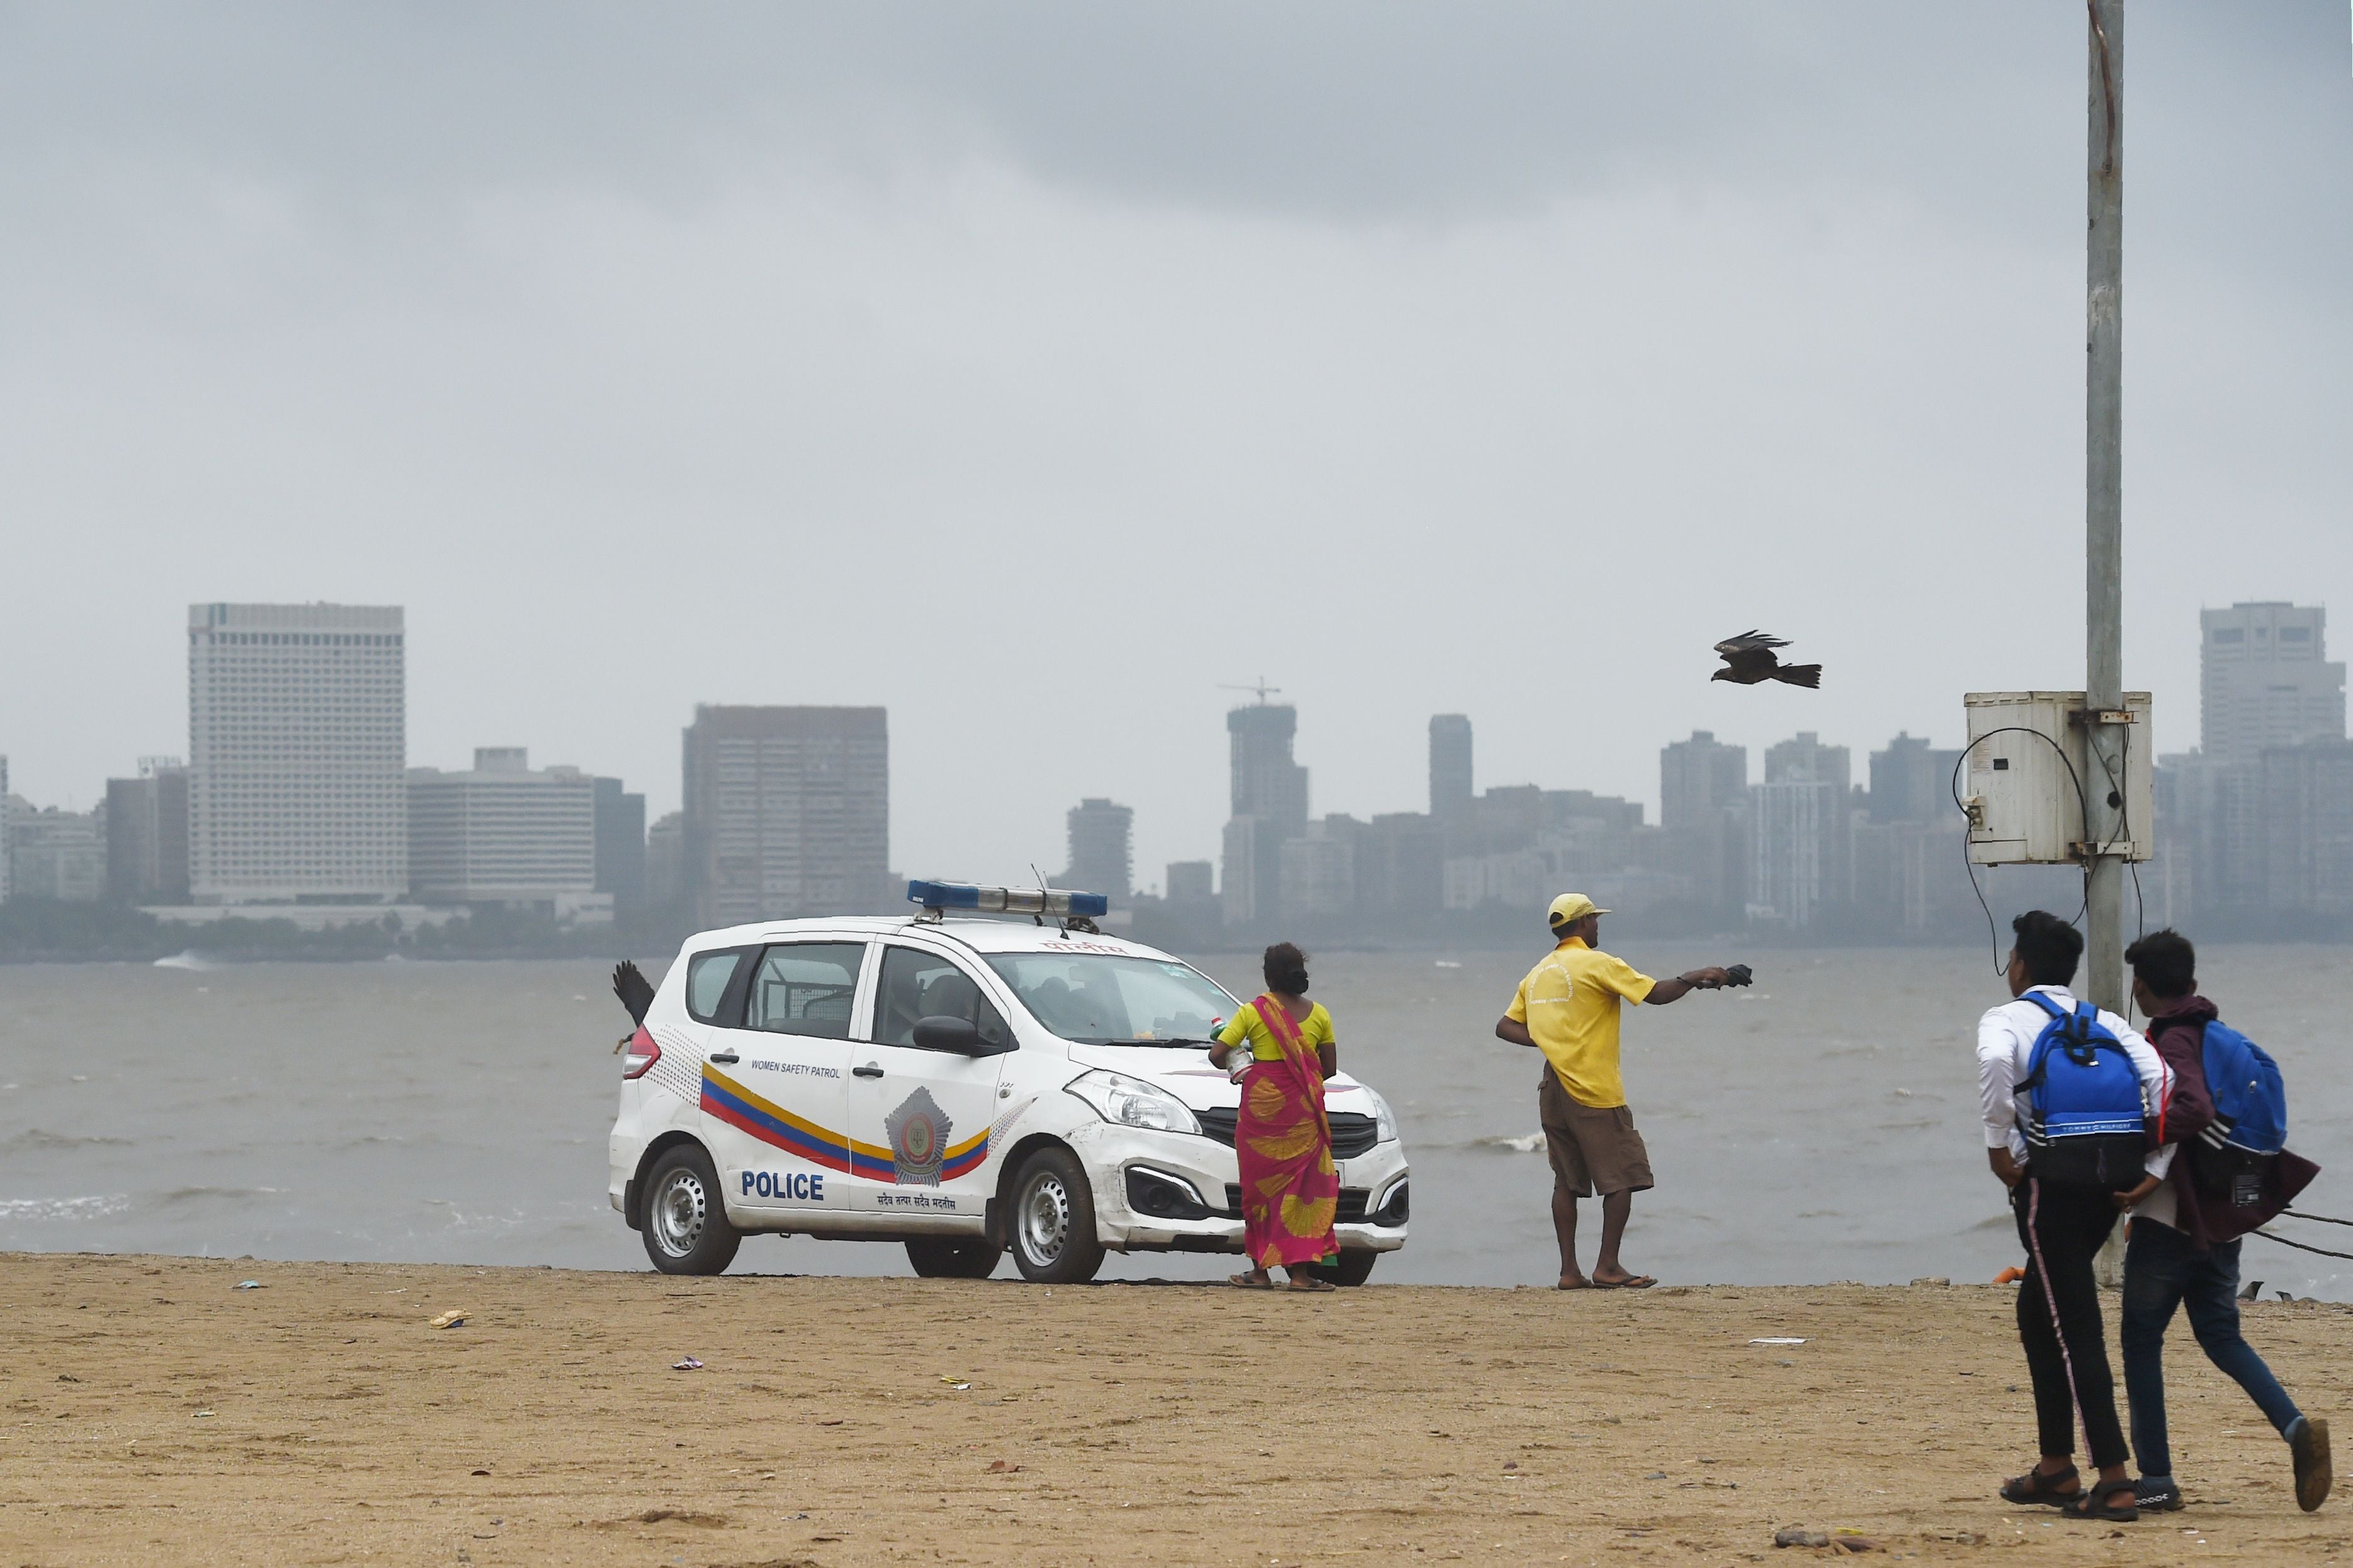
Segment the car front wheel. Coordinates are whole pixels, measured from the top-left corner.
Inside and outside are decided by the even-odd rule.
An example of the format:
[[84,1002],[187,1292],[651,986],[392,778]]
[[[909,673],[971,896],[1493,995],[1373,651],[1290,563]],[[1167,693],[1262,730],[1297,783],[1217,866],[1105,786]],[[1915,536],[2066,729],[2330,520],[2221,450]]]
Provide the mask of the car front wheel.
[[1079,1283],[1092,1279],[1105,1257],[1096,1233],[1092,1187],[1077,1158],[1066,1148],[1053,1147],[1038,1150],[1022,1166],[1014,1183],[1009,1227],[1014,1258],[1023,1278],[1039,1283]]
[[648,1179],[648,1194],[642,1237],[649,1256],[657,1270],[678,1275],[715,1275],[723,1272],[736,1254],[743,1236],[726,1218],[715,1170],[702,1147],[683,1142],[659,1155]]

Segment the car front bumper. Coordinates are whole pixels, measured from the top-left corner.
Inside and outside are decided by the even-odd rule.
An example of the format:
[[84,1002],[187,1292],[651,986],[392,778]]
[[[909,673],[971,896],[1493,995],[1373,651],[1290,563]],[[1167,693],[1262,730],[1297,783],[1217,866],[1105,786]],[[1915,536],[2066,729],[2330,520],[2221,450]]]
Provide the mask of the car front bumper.
[[[1075,1130],[1070,1141],[1086,1166],[1093,1188],[1097,1234],[1104,1247],[1119,1252],[1166,1251],[1242,1252],[1244,1228],[1231,1188],[1238,1188],[1239,1170],[1234,1149],[1206,1136],[1133,1128],[1099,1122]],[[1383,1224],[1373,1218],[1402,1195],[1409,1171],[1401,1142],[1392,1139],[1337,1165],[1346,1218],[1335,1226],[1335,1237],[1343,1250],[1392,1251],[1404,1247],[1409,1233],[1405,1219]],[[1131,1203],[1128,1176],[1133,1170],[1183,1184],[1207,1215],[1186,1217],[1141,1213]]]

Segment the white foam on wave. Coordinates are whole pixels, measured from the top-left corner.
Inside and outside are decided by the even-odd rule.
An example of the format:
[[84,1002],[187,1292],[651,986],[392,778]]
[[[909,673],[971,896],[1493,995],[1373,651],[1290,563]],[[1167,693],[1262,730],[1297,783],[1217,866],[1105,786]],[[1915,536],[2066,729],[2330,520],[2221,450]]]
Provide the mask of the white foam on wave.
[[160,969],[208,973],[222,967],[218,963],[192,950],[185,950],[181,952],[153,960],[152,966]]
[[102,1194],[63,1198],[35,1198],[0,1199],[0,1220],[27,1220],[40,1222],[103,1218],[127,1212],[131,1205],[127,1194]]
[[1473,1142],[1472,1147],[1520,1153],[1531,1153],[1543,1152],[1546,1146],[1546,1135],[1540,1131],[1535,1133],[1520,1136],[1499,1135],[1478,1139]]

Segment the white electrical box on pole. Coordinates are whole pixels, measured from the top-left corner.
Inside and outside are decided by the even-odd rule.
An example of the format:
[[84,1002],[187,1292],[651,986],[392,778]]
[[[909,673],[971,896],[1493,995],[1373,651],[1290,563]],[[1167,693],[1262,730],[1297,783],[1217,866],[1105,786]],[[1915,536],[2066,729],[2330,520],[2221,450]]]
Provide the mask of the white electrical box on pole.
[[[1976,865],[2090,863],[2099,857],[2142,862],[2153,858],[2153,758],[2147,742],[2150,700],[2147,692],[2126,692],[2119,707],[2105,713],[2088,708],[2081,691],[1968,692],[1965,697],[1969,739],[1959,796],[1968,818],[1968,858]],[[2091,742],[2096,721],[2123,724],[2134,740],[2126,743],[2124,765],[2111,777]],[[2107,837],[2097,837],[2098,799],[2119,789],[2124,799]]]

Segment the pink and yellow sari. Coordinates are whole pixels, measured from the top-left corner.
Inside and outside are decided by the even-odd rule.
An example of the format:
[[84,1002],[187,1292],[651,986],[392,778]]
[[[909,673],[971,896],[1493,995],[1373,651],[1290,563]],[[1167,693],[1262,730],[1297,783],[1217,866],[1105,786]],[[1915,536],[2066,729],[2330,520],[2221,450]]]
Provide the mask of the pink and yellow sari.
[[1254,1061],[1244,1075],[1237,1141],[1247,1255],[1258,1268],[1314,1263],[1337,1253],[1334,1228],[1339,1186],[1324,1103],[1324,1084],[1317,1054],[1281,1003],[1262,994],[1252,1005],[1282,1052],[1280,1061]]

